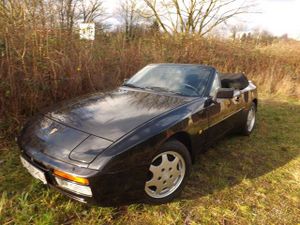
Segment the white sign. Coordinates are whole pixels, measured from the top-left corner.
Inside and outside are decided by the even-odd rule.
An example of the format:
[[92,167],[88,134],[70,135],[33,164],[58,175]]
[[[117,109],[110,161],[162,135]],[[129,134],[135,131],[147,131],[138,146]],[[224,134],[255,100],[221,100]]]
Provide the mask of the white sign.
[[95,40],[95,24],[93,23],[81,23],[80,25],[79,23],[79,28],[80,28],[79,32],[80,36],[80,39],[91,40]]

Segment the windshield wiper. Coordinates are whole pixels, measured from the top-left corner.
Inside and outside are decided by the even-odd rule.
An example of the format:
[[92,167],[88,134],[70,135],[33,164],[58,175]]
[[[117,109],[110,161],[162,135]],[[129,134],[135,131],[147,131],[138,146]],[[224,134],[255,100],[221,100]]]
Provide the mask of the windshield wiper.
[[125,83],[121,86],[129,87],[133,88],[144,89],[143,87],[140,87],[130,83]]
[[146,90],[148,89],[149,90],[164,92],[170,93],[183,96],[187,96],[183,94],[182,93],[171,90],[167,88],[156,86],[149,86],[143,87],[137,86],[133,84],[129,83],[126,83],[122,85],[122,86],[134,88]]
[[155,86],[147,86],[149,87],[145,87],[145,89],[151,89],[149,90],[159,91],[166,92],[178,95],[183,95],[182,93],[171,90],[167,88]]

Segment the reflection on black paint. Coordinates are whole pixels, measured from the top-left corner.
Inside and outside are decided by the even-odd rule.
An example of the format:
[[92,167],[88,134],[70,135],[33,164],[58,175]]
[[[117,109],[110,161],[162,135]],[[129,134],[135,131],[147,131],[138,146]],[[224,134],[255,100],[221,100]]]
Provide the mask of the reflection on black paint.
[[[32,149],[32,151],[39,151],[44,153],[50,156],[64,161],[68,161],[69,153],[78,145],[85,139],[90,135],[79,131],[62,125],[45,117],[37,120],[30,126],[26,128],[22,141],[23,141],[22,145],[28,149]],[[51,132],[55,129],[55,132]]]
[[112,142],[106,140],[101,138],[96,137],[92,135],[90,135],[84,142],[73,150],[70,155],[70,158],[74,160],[86,163],[90,163],[94,158],[112,144]]
[[105,138],[114,141],[118,139],[133,129],[158,115],[178,106],[184,103],[187,98],[163,95],[145,92],[140,92],[122,89],[120,89],[101,96],[94,95],[88,98],[78,100],[64,107],[47,114],[47,116],[61,123],[97,136]]

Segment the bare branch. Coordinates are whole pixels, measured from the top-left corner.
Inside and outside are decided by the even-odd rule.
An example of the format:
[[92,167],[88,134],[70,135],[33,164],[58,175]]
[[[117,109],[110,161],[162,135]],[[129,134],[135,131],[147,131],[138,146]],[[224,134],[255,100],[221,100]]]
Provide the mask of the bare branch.
[[248,13],[249,8],[253,7],[253,4],[244,5],[246,4],[237,5],[236,0],[166,0],[144,0],[144,1],[152,13],[151,16],[155,18],[163,31],[170,33],[175,33],[179,32],[184,33],[196,33],[200,35],[205,35],[220,24],[224,23],[231,18],[241,14]]

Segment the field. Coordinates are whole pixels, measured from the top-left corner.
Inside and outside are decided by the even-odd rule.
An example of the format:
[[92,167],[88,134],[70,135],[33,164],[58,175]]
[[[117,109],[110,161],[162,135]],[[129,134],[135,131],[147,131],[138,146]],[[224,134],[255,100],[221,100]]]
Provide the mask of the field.
[[[94,41],[80,40],[77,28],[72,22],[77,10],[71,10],[73,1],[49,1],[37,0],[33,1],[3,0],[0,4],[0,191],[0,224],[163,224],[257,224],[300,225],[300,46],[300,42],[287,37],[276,37],[263,32],[257,35],[250,33],[244,38],[227,38],[211,33],[205,36],[193,33],[180,33],[168,34],[162,31],[156,23],[131,27],[136,29],[129,37],[126,29],[111,30],[105,27],[105,23],[98,23]],[[168,204],[158,206],[139,204],[107,208],[85,205],[75,202],[44,186],[30,176],[21,165],[19,158],[19,151],[13,140],[26,120],[41,109],[50,105],[91,92],[111,90],[149,63],[190,63],[212,65],[221,72],[243,72],[257,84],[260,95],[257,126],[251,138],[232,134],[217,143],[206,152],[198,156],[189,181],[180,199]],[[64,12],[69,19],[64,18]]]
[[[300,224],[300,136],[300,100],[299,76],[300,70],[299,62],[300,44],[296,41],[279,41],[269,45],[264,45],[214,38],[149,36],[142,36],[127,43],[122,34],[100,34],[92,45],[74,38],[70,41],[55,34],[43,34],[33,30],[34,36],[27,32],[14,36],[6,37],[7,49],[0,57],[0,224],[180,224]],[[71,200],[33,180],[20,164],[17,147],[12,141],[25,120],[41,108],[88,92],[104,91],[115,87],[146,64],[157,62],[198,63],[212,65],[224,72],[245,72],[251,80],[255,81],[263,98],[259,103],[259,115],[257,128],[251,138],[234,135],[229,136],[198,157],[189,182],[181,198],[171,203],[159,206],[136,204],[114,208],[91,207]],[[22,46],[18,46],[25,34],[26,52],[22,56]]]
[[0,224],[163,224],[277,224],[300,224],[300,135],[298,131],[300,126],[300,100],[277,100],[273,97],[265,97],[259,102],[258,123],[252,137],[244,137],[236,135],[230,135],[199,156],[194,166],[191,177],[180,199],[168,204],[157,206],[140,204],[118,207],[104,208],[95,206],[91,207],[71,200],[35,181],[21,166],[16,145],[10,142],[2,142],[0,153]]

